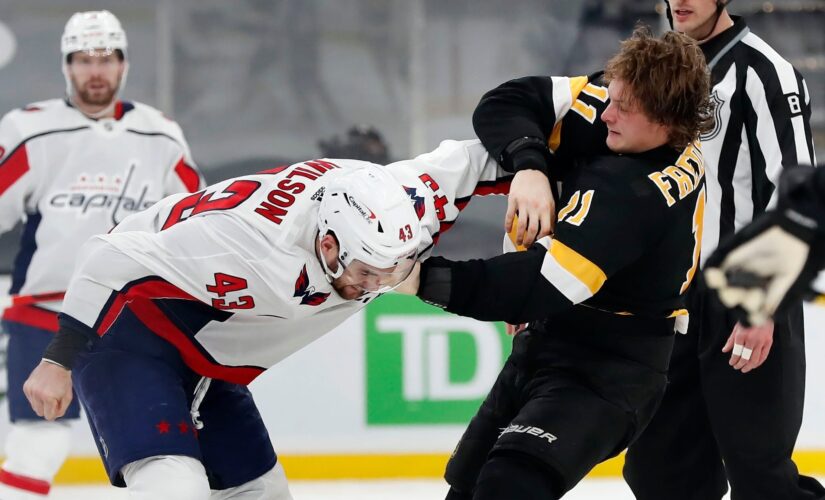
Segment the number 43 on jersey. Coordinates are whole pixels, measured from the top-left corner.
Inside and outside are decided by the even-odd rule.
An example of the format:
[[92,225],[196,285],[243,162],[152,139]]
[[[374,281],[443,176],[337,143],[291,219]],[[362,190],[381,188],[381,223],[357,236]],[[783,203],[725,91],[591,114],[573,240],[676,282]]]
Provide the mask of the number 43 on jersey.
[[239,309],[252,309],[255,305],[253,297],[249,295],[245,295],[239,296],[234,300],[227,302],[230,298],[225,298],[228,294],[245,290],[249,287],[246,279],[223,273],[214,273],[215,284],[206,285],[207,291],[218,296],[218,298],[212,298],[212,306],[218,309],[224,310]]

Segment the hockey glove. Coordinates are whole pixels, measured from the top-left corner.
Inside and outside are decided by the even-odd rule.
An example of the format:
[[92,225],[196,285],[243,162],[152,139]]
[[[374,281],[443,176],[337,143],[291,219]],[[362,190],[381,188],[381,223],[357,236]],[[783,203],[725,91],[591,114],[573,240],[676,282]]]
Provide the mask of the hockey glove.
[[814,233],[792,218],[789,212],[768,212],[718,248],[707,262],[705,273],[707,285],[716,290],[720,301],[727,307],[734,310],[741,319],[751,325],[762,325],[788,305],[806,296],[810,289],[810,284],[822,266],[822,248],[814,249],[811,245]]
[[822,233],[819,209],[821,202],[814,194],[808,191],[812,169],[798,167],[782,176],[779,209],[765,213],[719,246],[706,263],[705,275],[708,286],[716,290],[719,300],[747,324],[761,325],[793,303],[811,295],[810,285],[819,270],[825,267],[825,238]]

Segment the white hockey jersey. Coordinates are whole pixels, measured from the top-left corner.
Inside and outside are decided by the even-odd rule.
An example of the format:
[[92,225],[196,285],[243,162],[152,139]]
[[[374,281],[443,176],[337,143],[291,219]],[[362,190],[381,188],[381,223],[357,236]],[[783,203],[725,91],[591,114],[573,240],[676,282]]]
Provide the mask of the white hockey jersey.
[[174,345],[191,368],[202,375],[246,385],[266,369],[326,333],[367,304],[374,294],[358,300],[344,300],[332,289],[316,256],[317,212],[326,183],[348,168],[386,168],[407,191],[423,226],[419,256],[425,259],[441,233],[452,225],[473,194],[507,193],[511,174],[502,171],[478,141],[445,141],[433,152],[384,167],[355,160],[328,159],[309,161],[224,181],[192,195],[174,195],[121,223],[111,234],[94,237],[85,246],[64,302],[64,313],[103,336],[126,307],[151,329]]
[[[52,99],[11,111],[0,122],[0,231],[6,232],[22,218],[25,222],[20,248],[14,264],[10,294],[26,295],[64,291],[68,285],[79,249],[89,237],[107,232],[129,215],[147,208],[172,193],[198,191],[204,183],[192,160],[188,146],[178,125],[147,105],[123,101],[117,102],[115,118],[94,120],[87,117],[63,99]],[[5,311],[3,319],[57,331],[56,312],[60,306],[58,302],[16,306]]]

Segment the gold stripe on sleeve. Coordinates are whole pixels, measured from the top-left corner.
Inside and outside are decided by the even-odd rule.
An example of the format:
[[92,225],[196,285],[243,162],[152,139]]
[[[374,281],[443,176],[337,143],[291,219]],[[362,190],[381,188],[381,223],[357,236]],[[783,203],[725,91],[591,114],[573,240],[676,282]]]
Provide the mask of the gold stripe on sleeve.
[[558,240],[553,240],[549,251],[558,264],[586,286],[594,295],[602,286],[607,278],[604,272],[595,264],[571,248],[567,246]]

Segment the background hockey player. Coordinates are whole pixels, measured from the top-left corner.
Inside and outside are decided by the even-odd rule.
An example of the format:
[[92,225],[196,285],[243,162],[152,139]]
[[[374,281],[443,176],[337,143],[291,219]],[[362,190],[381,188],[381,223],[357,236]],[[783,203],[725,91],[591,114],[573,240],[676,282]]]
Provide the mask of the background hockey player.
[[[118,99],[128,71],[127,38],[117,18],[107,10],[73,14],[61,38],[62,69],[66,80],[66,98],[38,102],[8,113],[0,122],[0,231],[10,230],[22,217],[25,222],[20,248],[14,264],[10,294],[20,300],[3,314],[3,329],[8,335],[8,399],[12,426],[5,445],[6,459],[0,472],[0,498],[6,500],[42,498],[48,494],[53,477],[69,452],[70,430],[66,422],[45,422],[33,413],[22,392],[23,381],[40,360],[42,353],[58,327],[57,314],[80,247],[92,235],[105,233],[129,215],[144,209],[171,193],[197,191],[203,185],[179,126],[148,105]],[[66,418],[78,418],[77,403],[67,409]]]
[[36,413],[51,419],[61,416],[70,400],[72,380],[87,413],[111,482],[146,498],[204,499],[215,489],[215,498],[290,498],[283,471],[246,385],[266,369],[326,333],[406,277],[416,258],[425,258],[442,232],[451,226],[473,193],[507,192],[510,175],[500,170],[478,141],[446,141],[434,152],[384,167],[354,160],[315,160],[224,181],[192,195],[175,195],[124,221],[110,234],[89,241],[68,291],[60,319],[60,330],[25,387]]
[[[572,107],[585,116],[582,126],[606,126],[608,155],[578,155],[573,163],[549,166],[549,173],[562,181],[560,209],[553,239],[543,238],[526,250],[486,260],[455,262],[435,257],[421,264],[419,297],[455,313],[484,320],[504,320],[511,323],[534,322],[515,337],[513,351],[489,394],[459,442],[446,470],[450,500],[543,500],[560,498],[597,464],[621,452],[644,430],[665,391],[667,367],[676,329],[684,324],[684,294],[697,271],[705,202],[704,163],[695,140],[713,125],[708,72],[700,49],[686,36],[669,32],[659,39],[639,28],[607,65],[604,78],[607,88],[580,78],[547,78],[547,136],[556,128],[553,117]],[[583,94],[607,103],[597,125],[595,109],[590,114]],[[565,119],[558,133],[573,124]],[[603,146],[593,142],[594,152]]]

